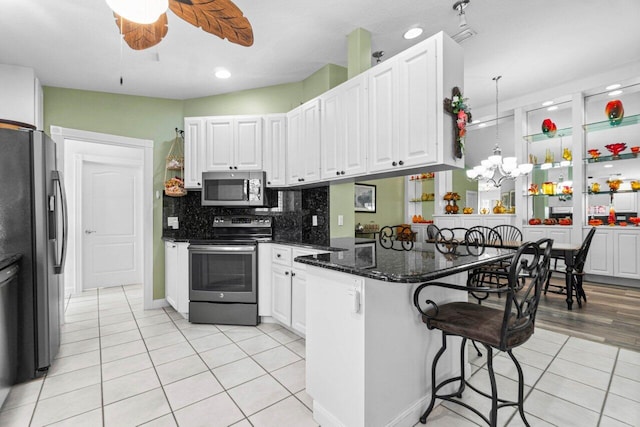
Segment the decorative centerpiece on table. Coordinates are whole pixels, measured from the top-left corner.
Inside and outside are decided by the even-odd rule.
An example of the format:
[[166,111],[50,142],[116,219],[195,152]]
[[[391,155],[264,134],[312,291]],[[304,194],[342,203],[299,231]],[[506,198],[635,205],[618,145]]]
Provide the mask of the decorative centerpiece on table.
[[468,104],[468,99],[463,97],[462,93],[458,87],[454,87],[452,90],[452,99],[446,98],[444,101],[444,110],[454,116],[454,133],[455,137],[454,148],[454,156],[457,158],[462,158],[465,148],[466,124],[472,121],[472,117],[469,105]]

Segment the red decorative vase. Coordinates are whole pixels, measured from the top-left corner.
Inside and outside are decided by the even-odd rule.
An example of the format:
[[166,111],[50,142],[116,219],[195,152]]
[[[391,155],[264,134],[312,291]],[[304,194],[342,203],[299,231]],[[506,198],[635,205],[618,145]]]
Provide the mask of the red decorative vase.
[[611,125],[614,126],[620,124],[623,119],[624,114],[623,103],[619,100],[612,100],[606,104],[605,111],[606,115],[609,120]]
[[543,134],[550,138],[554,136],[556,134],[557,128],[556,124],[548,118],[543,120],[541,127]]

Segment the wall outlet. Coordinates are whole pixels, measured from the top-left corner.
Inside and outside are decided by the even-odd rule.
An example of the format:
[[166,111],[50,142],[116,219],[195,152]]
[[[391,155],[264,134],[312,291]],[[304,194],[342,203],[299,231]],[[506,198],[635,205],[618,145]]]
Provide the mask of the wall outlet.
[[344,219],[343,215],[338,215],[338,224],[339,226],[343,226],[344,224]]
[[318,226],[318,217],[317,215],[313,215],[312,218],[312,226]]
[[178,229],[179,227],[179,222],[178,217],[167,217],[167,226],[170,228],[174,229]]

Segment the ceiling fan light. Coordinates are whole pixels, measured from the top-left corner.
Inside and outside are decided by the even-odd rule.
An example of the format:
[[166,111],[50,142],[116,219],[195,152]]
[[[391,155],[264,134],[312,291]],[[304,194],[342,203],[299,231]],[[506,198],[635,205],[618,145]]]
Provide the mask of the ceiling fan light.
[[222,69],[217,69],[214,74],[215,74],[216,77],[220,79],[227,79],[231,77],[231,75],[230,71],[220,68]]
[[158,20],[158,19],[168,8],[168,0],[106,0],[106,2],[111,9],[117,14],[129,21],[141,24],[150,24]]

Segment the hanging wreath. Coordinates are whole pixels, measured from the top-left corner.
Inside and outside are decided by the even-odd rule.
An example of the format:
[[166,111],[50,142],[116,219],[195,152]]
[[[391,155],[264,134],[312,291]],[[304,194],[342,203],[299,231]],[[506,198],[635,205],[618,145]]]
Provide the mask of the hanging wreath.
[[454,116],[454,132],[455,136],[454,153],[457,158],[462,158],[465,146],[466,126],[472,119],[470,108],[468,104],[468,98],[464,98],[458,87],[454,87],[452,90],[452,99],[448,98],[444,100],[444,106],[445,110]]

